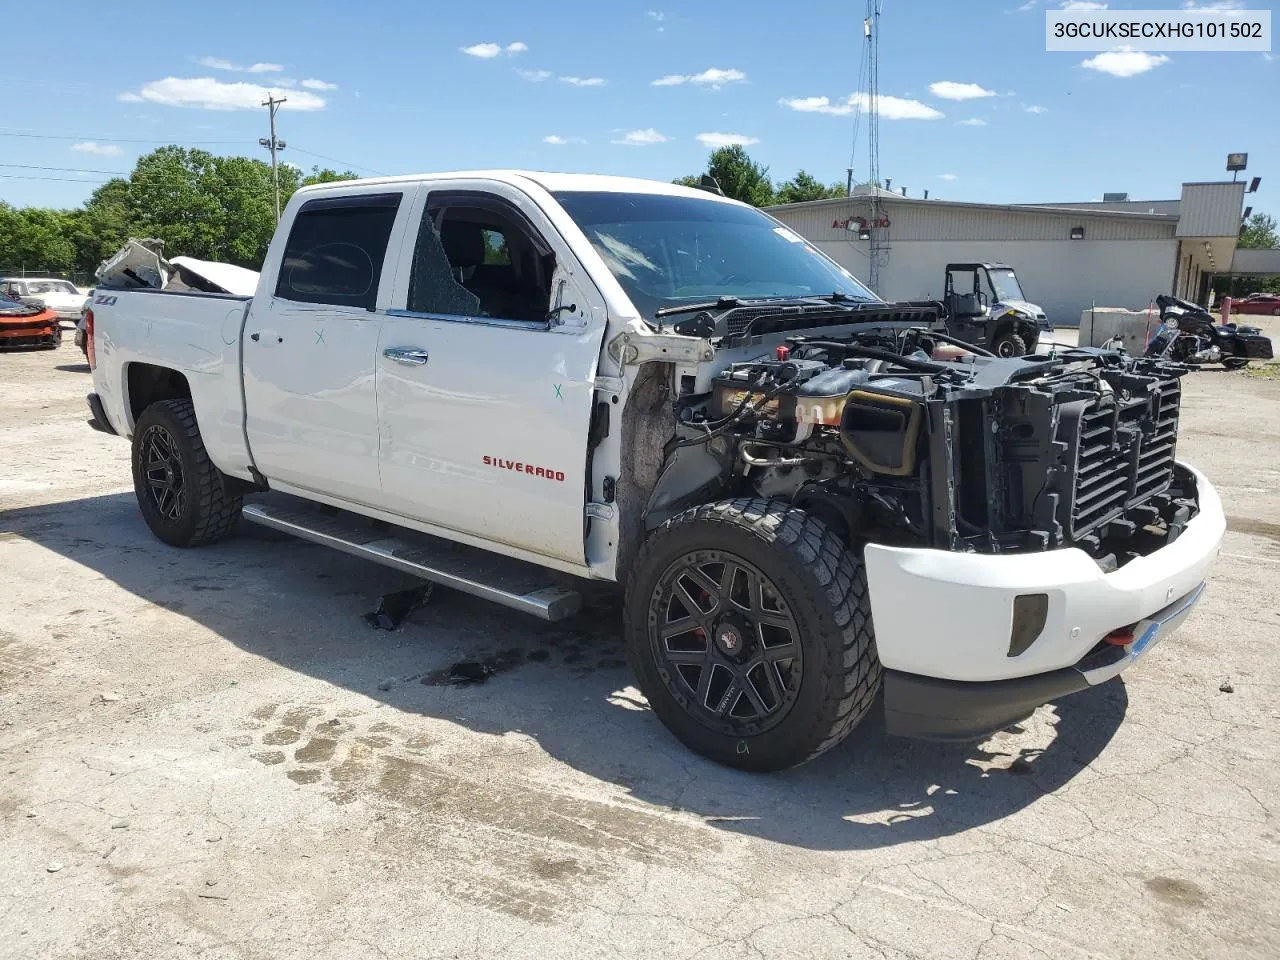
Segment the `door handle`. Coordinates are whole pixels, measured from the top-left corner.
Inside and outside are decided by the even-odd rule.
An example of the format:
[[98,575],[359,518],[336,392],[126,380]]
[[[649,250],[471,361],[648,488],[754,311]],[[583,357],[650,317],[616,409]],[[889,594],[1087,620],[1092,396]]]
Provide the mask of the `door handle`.
[[428,361],[428,354],[426,350],[402,347],[390,347],[383,350],[383,356],[397,363],[416,366],[425,365]]

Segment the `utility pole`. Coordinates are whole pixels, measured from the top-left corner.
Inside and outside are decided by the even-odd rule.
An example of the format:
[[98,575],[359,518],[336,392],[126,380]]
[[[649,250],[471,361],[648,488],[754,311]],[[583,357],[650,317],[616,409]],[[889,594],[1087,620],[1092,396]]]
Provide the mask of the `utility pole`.
[[273,94],[269,94],[269,99],[261,104],[269,109],[270,127],[270,139],[262,138],[258,142],[270,151],[274,193],[275,215],[278,223],[281,214],[277,156],[278,152],[286,149],[286,143],[276,138],[275,118],[279,106],[287,102],[287,98],[282,97],[278,99]]

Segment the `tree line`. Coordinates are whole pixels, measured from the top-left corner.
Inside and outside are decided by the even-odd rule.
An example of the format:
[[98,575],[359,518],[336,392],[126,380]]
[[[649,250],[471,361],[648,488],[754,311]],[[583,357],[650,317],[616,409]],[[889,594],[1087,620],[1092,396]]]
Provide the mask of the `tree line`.
[[779,204],[827,199],[846,196],[846,186],[836,183],[825,185],[802,168],[793,178],[775,185],[769,175],[769,168],[754,161],[742,146],[734,145],[717,149],[710,154],[705,174],[697,174],[678,178],[673,182],[687,186],[698,187],[703,176],[708,174],[716,179],[726,196],[760,207]]
[[[166,145],[140,158],[128,176],[115,178],[97,188],[81,208],[65,210],[34,207],[18,208],[0,200],[0,270],[68,274],[87,284],[100,262],[115,253],[129,237],[152,237],[162,239],[168,252],[255,268],[260,267],[275,228],[273,180],[270,165],[261,160],[235,156],[220,156],[201,150]],[[278,168],[282,205],[301,185],[357,178],[354,172],[315,168],[308,175],[292,166]]]
[[[167,145],[140,158],[129,176],[112,179],[95,190],[82,207],[68,210],[31,207],[17,208],[0,200],[0,274],[22,270],[69,275],[87,285],[99,263],[115,253],[129,237],[161,238],[168,252],[259,269],[275,229],[273,184],[270,165],[260,159],[217,155],[201,150]],[[716,149],[709,156],[705,173],[677,178],[676,183],[697,187],[706,173],[715,178],[726,196],[757,206],[818,200],[844,196],[847,190],[840,183],[826,185],[802,169],[791,179],[774,184],[767,167],[753,160],[741,145]],[[358,178],[354,172],[314,168],[309,175],[292,166],[279,167],[281,205],[302,185]],[[1275,218],[1255,212],[1242,228],[1241,247],[1280,247]],[[1225,278],[1220,278],[1221,293],[1280,288],[1280,278],[1238,278],[1233,289]]]

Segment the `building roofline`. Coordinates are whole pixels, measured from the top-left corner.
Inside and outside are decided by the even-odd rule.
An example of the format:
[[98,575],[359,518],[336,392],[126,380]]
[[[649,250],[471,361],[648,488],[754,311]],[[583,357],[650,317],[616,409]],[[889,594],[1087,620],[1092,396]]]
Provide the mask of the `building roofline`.
[[[1039,213],[1057,213],[1083,217],[1121,219],[1134,219],[1146,222],[1178,222],[1179,216],[1175,214],[1155,214],[1143,212],[1086,209],[1037,204],[998,204],[904,197],[897,195],[877,197],[879,203],[911,204],[1001,211],[1030,214]],[[856,202],[865,203],[870,201],[869,195],[856,195],[851,196],[768,206],[763,209],[771,213],[796,208],[815,208]]]

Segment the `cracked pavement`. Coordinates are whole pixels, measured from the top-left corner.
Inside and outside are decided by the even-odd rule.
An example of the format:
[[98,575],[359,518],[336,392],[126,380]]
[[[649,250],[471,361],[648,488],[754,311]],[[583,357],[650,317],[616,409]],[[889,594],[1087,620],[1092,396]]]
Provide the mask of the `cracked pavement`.
[[[812,958],[1273,958],[1280,955],[1280,735],[1280,602],[1280,381],[1209,370],[1186,378],[1179,456],[1204,468],[1223,495],[1231,526],[1205,598],[1182,629],[1118,681],[1058,703],[980,745],[944,745],[891,740],[874,714],[849,741],[810,765],[778,776],[748,776],[717,767],[684,750],[650,715],[621,662],[618,601],[592,594],[586,613],[562,625],[543,624],[441,589],[396,632],[372,631],[360,617],[406,581],[392,571],[252,528],[209,550],[173,551],[146,532],[131,494],[127,444],[85,427],[89,374],[73,348],[0,356],[0,924],[0,958],[514,958],[533,957]],[[483,685],[453,688],[421,681],[458,659],[486,656],[510,666]]]

